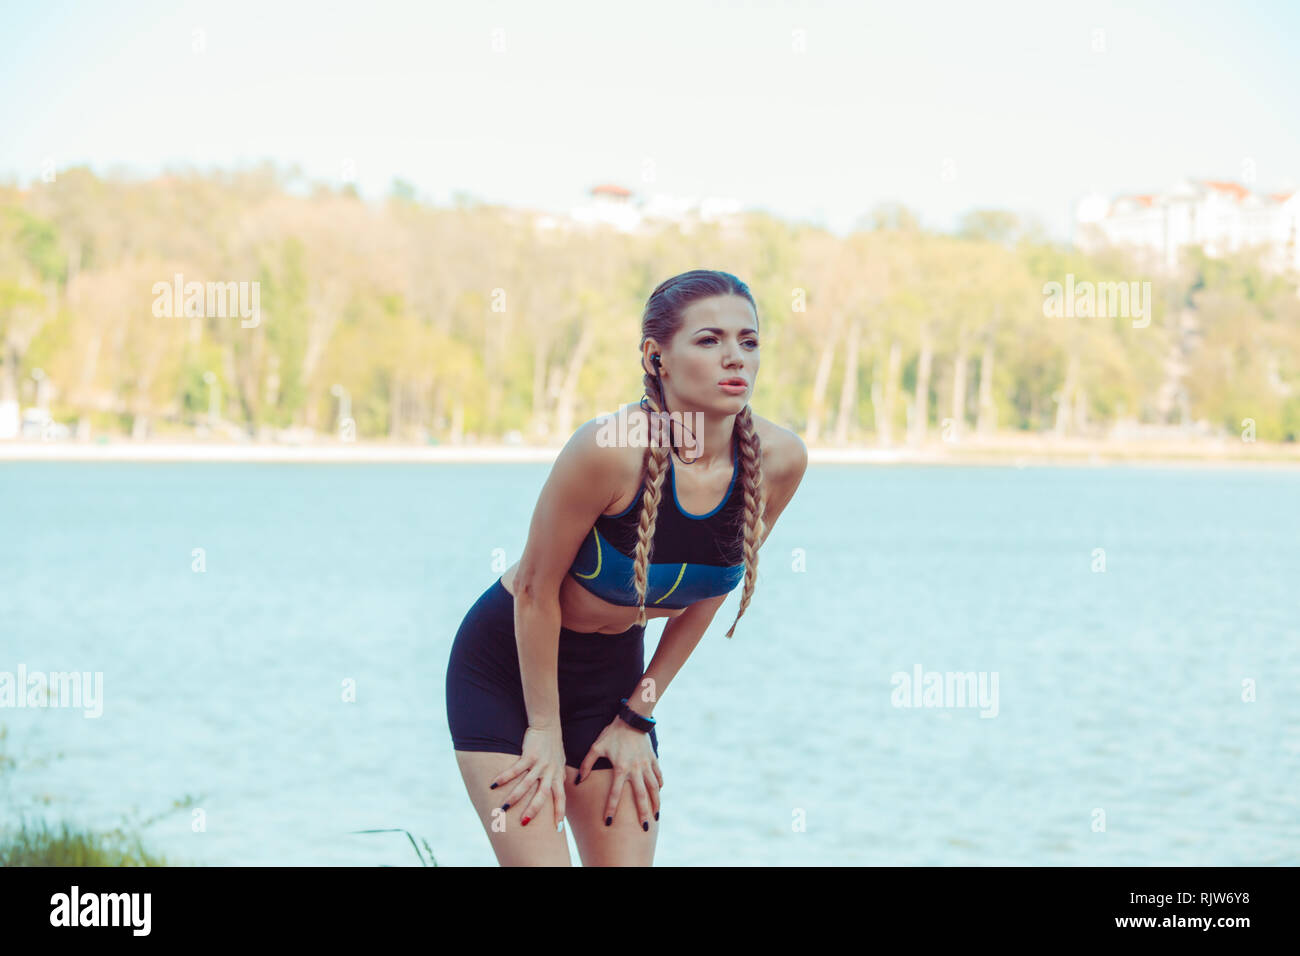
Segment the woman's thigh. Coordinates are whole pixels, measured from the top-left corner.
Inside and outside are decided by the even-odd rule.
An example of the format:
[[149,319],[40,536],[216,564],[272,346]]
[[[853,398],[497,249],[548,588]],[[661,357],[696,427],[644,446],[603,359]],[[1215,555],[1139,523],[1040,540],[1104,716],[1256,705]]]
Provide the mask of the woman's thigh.
[[[505,796],[518,783],[518,779],[495,789],[489,789],[493,780],[520,759],[518,754],[462,751],[455,751],[457,762],[474,808],[482,823],[501,866],[572,866],[565,832],[557,831],[553,798],[546,799],[542,811],[526,825],[521,824],[524,807],[536,793],[536,785],[526,796],[503,811]],[[577,772],[566,767],[566,794],[571,789],[570,784]]]
[[583,866],[652,866],[659,826],[652,812],[647,816],[648,831],[642,829],[634,791],[630,783],[625,781],[611,825],[607,827],[604,822],[614,775],[613,769],[594,770],[576,786],[571,782],[577,775],[571,768],[566,768],[568,779],[566,786],[566,819],[572,831]]
[[[452,734],[457,760],[476,810],[502,865],[535,865],[536,854],[556,852],[540,865],[565,865],[570,863],[564,833],[556,833],[553,802],[549,799],[541,818],[521,826],[522,808],[532,795],[511,804],[509,812],[500,809],[506,798],[501,789],[488,789],[493,779],[516,761],[528,723],[513,630],[513,599],[497,581],[480,598],[461,625],[452,650],[446,681],[448,720]],[[626,784],[612,826],[603,825],[613,772],[603,756],[580,787],[572,782],[593,741],[617,713],[619,699],[633,691],[644,667],[643,630],[630,629],[621,636],[582,634],[562,629],[558,649],[557,674],[566,757],[566,822],[571,825],[585,865],[651,865],[658,824],[650,814],[649,832],[642,830],[632,788]],[[554,842],[533,835],[544,830],[559,840]]]

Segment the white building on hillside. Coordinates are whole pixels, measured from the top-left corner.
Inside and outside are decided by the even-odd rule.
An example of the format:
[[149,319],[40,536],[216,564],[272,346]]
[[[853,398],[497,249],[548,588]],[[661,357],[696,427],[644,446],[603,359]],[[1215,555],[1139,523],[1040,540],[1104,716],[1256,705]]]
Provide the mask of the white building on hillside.
[[574,222],[587,225],[604,224],[612,226],[619,231],[628,232],[636,231],[642,221],[642,216],[639,210],[632,202],[632,192],[626,188],[610,184],[601,184],[590,189],[590,202],[585,205],[572,207],[570,217]]
[[732,237],[740,234],[743,222],[742,202],[734,198],[711,196],[702,199],[657,193],[644,197],[636,197],[631,190],[614,184],[601,184],[590,189],[588,203],[571,207],[567,216],[545,215],[538,217],[535,227],[542,232],[567,232],[576,227],[586,228],[608,226],[625,233],[652,231],[667,225],[675,225],[684,233],[690,233],[698,224],[715,223],[722,227],[724,235]]
[[1166,271],[1175,268],[1181,259],[1180,252],[1185,246],[1200,245],[1209,256],[1220,256],[1255,245],[1267,248],[1266,266],[1280,271],[1300,269],[1300,191],[1260,194],[1234,182],[1210,180],[1184,180],[1162,194],[1124,195],[1111,200],[1095,194],[1084,199],[1076,210],[1076,244],[1085,251],[1093,251],[1106,245],[1128,246],[1149,252],[1152,266]]

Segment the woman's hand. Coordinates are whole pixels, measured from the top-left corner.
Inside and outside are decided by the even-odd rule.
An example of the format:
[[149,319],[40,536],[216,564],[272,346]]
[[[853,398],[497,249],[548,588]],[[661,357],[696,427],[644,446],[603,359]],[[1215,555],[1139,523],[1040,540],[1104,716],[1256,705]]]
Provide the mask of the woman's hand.
[[663,785],[663,779],[648,733],[638,731],[616,716],[592,745],[579,770],[579,782],[587,777],[599,756],[606,756],[613,765],[614,773],[605,814],[605,825],[611,825],[626,781],[631,783],[642,828],[648,832],[651,815],[657,820],[660,806],[659,792]]
[[558,724],[552,727],[527,727],[522,743],[522,753],[518,761],[492,780],[491,788],[496,789],[523,775],[516,785],[504,798],[504,805],[507,809],[528,800],[521,813],[522,826],[539,816],[547,800],[554,798],[554,813],[557,829],[565,817],[565,758],[561,728]]

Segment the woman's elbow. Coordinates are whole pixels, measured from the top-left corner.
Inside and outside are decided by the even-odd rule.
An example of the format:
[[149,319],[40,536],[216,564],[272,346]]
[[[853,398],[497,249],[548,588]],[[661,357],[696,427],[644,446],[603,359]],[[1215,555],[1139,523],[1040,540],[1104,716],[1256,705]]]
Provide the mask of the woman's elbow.
[[532,604],[553,605],[558,607],[560,602],[559,595],[560,583],[521,566],[517,572],[515,580],[515,596],[517,601]]

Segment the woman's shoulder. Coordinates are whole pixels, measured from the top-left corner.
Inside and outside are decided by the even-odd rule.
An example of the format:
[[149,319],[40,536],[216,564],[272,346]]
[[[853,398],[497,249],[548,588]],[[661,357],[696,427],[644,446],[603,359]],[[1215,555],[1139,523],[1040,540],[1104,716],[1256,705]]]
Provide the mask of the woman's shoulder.
[[629,403],[612,412],[603,413],[588,421],[578,428],[575,435],[588,450],[589,454],[598,455],[607,468],[616,474],[621,484],[635,478],[638,482],[643,467],[645,434],[648,427],[648,418],[637,403]]
[[775,481],[802,475],[807,466],[807,447],[796,432],[775,423],[751,411],[752,420],[763,451],[763,471]]

